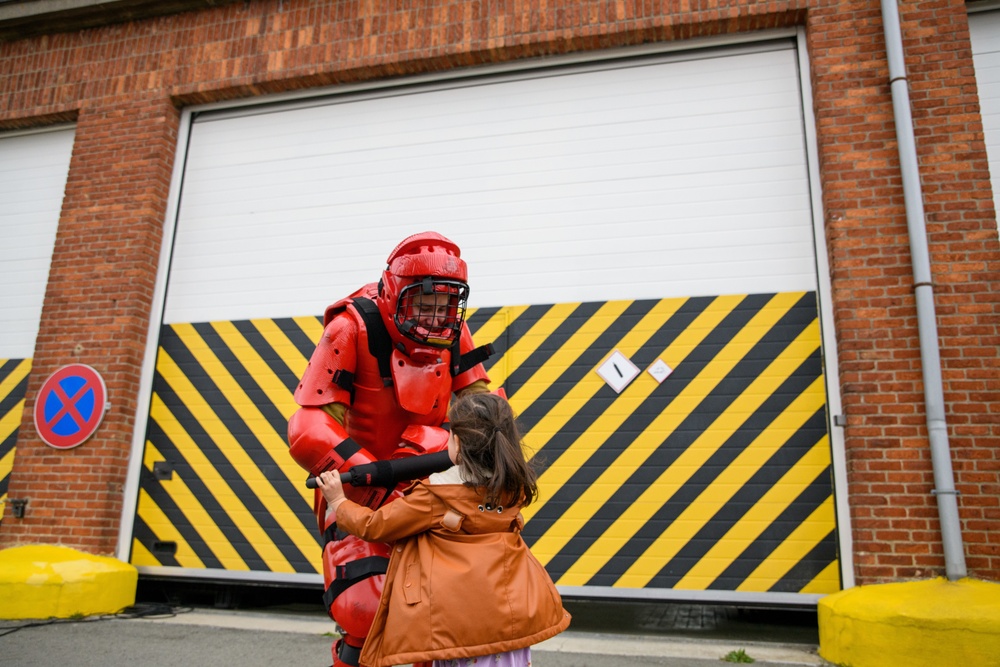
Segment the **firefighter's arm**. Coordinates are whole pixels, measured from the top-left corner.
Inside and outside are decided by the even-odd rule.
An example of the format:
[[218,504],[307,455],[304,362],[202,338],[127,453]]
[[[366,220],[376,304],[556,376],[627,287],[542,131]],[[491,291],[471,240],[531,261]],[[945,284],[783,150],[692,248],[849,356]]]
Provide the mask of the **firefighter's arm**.
[[[341,422],[336,417],[338,403],[329,406],[300,408],[289,420],[288,429],[289,452],[293,459],[312,476],[317,476],[327,470],[346,471],[357,465],[376,461],[375,457],[351,438]],[[378,507],[384,500],[389,490],[379,487],[352,487],[347,492],[356,503],[369,507]],[[326,528],[327,521],[326,502],[318,489],[313,504],[321,532]]]

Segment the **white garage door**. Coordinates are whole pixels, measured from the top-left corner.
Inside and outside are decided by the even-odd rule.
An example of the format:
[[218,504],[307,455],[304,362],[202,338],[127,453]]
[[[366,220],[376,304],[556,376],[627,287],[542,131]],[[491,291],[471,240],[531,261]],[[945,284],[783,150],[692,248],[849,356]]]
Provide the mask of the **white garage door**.
[[73,128],[62,127],[45,131],[0,134],[0,273],[0,515],[6,501],[26,392],[59,219],[74,137]]
[[[134,447],[144,447],[130,561],[145,572],[286,581],[318,574],[320,554],[307,492],[284,442],[292,392],[321,331],[318,318],[327,304],[378,278],[390,249],[408,234],[434,229],[456,240],[470,265],[470,327],[479,343],[495,342],[499,355],[487,363],[492,381],[506,388],[536,451],[549,464],[540,480],[545,498],[530,506],[524,536],[564,591],[628,596],[630,591],[739,596],[817,595],[838,590],[839,580],[817,302],[817,268],[803,101],[795,42],[784,40],[381,88],[291,102],[194,112],[177,181],[176,232],[152,384],[148,429],[137,434]],[[615,350],[638,370],[631,382],[605,384],[595,369]]]
[[0,135],[0,236],[0,307],[0,359],[30,358],[33,354],[59,219],[74,137],[74,128],[61,128],[57,130],[19,134]]
[[973,12],[969,16],[969,24],[980,104],[990,171],[992,176],[995,208],[1000,212],[1000,11]]
[[618,62],[584,70],[564,69],[454,83],[434,88],[398,89],[239,113],[198,115],[192,128],[165,318],[167,322],[301,315],[377,277],[389,250],[407,234],[434,229],[457,241],[470,264],[473,306],[816,289],[816,277],[796,54],[792,43],[784,42],[746,50]]

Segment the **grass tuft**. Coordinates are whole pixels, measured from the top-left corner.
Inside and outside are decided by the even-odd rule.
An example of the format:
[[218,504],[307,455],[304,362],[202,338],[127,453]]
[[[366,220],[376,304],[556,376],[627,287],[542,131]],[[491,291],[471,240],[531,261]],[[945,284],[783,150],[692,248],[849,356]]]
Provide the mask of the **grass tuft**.
[[722,658],[723,661],[731,663],[754,663],[756,660],[747,654],[744,649],[738,649],[730,652]]

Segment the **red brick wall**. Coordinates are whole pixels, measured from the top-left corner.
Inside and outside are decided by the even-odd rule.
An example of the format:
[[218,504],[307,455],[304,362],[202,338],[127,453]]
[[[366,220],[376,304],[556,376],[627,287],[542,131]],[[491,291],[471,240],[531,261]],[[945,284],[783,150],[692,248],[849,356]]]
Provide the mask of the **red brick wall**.
[[[879,4],[841,3],[810,14],[809,42],[817,119],[844,410],[847,415],[847,460],[856,575],[860,584],[941,574],[943,561],[926,426],[912,274]],[[1000,267],[996,229],[964,4],[904,3],[900,9],[931,256],[950,441],[970,575],[1000,580],[1000,405],[1000,343],[998,310]]]
[[[807,28],[843,397],[855,568],[858,584],[941,575],[943,566],[926,430],[909,250],[879,3],[856,1],[679,0],[674,2],[559,0],[362,2],[274,1],[244,3],[150,20],[0,44],[0,130],[78,118],[76,141],[9,494],[32,499],[25,519],[5,518],[0,529],[0,548],[26,542],[61,543],[98,553],[115,551],[137,392],[181,105],[550,55],[797,25]],[[949,428],[970,575],[1000,581],[1000,390],[998,276],[1000,257],[964,5],[957,0],[903,2],[901,12],[934,275]],[[87,446],[56,454],[37,440],[29,412],[44,377],[71,360],[91,364],[104,375],[114,407]]]
[[75,140],[27,394],[29,407],[45,379],[61,366],[70,363],[86,363],[97,369],[106,383],[111,408],[96,435],[84,445],[70,450],[54,450],[39,440],[27,407],[20,430],[7,497],[31,499],[23,520],[5,519],[0,530],[0,546],[35,542],[64,545],[106,555],[115,550],[122,513],[122,501],[156,271],[180,112],[167,100],[132,97],[79,109]]

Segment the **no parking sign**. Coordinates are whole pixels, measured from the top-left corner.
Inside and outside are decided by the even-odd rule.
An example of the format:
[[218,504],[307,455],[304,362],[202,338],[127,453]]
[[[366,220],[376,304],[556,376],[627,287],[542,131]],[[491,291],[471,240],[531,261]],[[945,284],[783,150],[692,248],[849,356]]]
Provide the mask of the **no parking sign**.
[[101,423],[108,404],[105,384],[102,377],[92,367],[82,364],[72,364],[60,368],[45,381],[37,397],[34,408],[34,421],[37,432],[45,443],[57,449],[68,449],[80,445],[92,435]]

